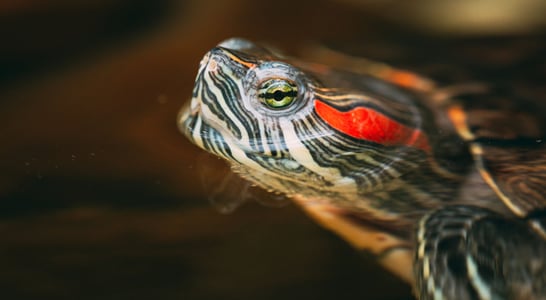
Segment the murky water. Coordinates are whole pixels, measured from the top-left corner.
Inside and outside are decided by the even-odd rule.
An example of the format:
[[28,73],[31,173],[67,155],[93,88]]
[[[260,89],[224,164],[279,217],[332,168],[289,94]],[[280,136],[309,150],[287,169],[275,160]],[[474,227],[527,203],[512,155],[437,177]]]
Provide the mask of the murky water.
[[[322,0],[312,6],[281,1],[275,5],[291,8],[278,15],[270,5],[252,6],[250,1],[164,1],[164,7],[154,6],[154,14],[146,14],[146,1],[139,1],[141,15],[123,12],[131,5],[119,0],[115,9],[103,3],[92,8],[83,6],[75,10],[10,10],[15,26],[11,34],[32,37],[30,44],[12,44],[13,65],[3,71],[0,95],[0,198],[0,288],[6,299],[347,299],[411,299],[410,288],[380,268],[371,258],[355,251],[339,238],[317,226],[298,209],[280,196],[267,195],[227,172],[222,162],[203,154],[177,131],[176,122],[177,111],[189,97],[198,63],[204,52],[226,37],[241,36],[274,42],[293,52],[308,39],[352,37],[363,28],[364,21],[354,9]],[[108,15],[109,10],[119,12],[129,20],[148,20],[136,23],[111,37],[107,21],[120,15]],[[18,21],[34,14],[55,25],[29,34],[23,29],[41,24]],[[87,34],[97,43],[87,43],[80,37]],[[85,12],[99,12],[85,20]],[[108,27],[103,31],[88,28]]]
[[[167,12],[155,14],[128,34],[121,30],[113,40],[103,31],[88,29],[103,26],[116,33],[110,25],[109,6],[75,7],[73,11],[13,9],[14,34],[23,34],[30,24],[16,21],[28,15],[39,14],[44,22],[54,24],[29,33],[34,34],[27,44],[12,44],[13,67],[4,70],[0,114],[4,124],[0,132],[0,231],[2,236],[0,282],[3,298],[16,299],[301,299],[360,298],[375,295],[384,300],[409,294],[409,288],[331,234],[322,230],[286,201],[271,200],[263,206],[252,199],[264,200],[256,190],[219,171],[225,165],[214,159],[206,158],[179,133],[176,127],[176,115],[190,94],[198,62],[205,51],[220,40],[232,35],[251,35],[258,39],[297,39],[293,32],[280,28],[263,36],[269,24],[256,14],[258,8],[245,7],[245,0],[211,6],[203,0],[203,4],[166,2]],[[306,30],[319,31],[324,25],[301,27],[299,37]],[[85,33],[97,44],[74,38]],[[366,280],[371,276],[382,279],[380,284]],[[127,21],[139,16],[127,12]],[[90,18],[77,18],[86,11]],[[259,30],[247,24],[262,24]],[[124,2],[119,1],[122,13]]]

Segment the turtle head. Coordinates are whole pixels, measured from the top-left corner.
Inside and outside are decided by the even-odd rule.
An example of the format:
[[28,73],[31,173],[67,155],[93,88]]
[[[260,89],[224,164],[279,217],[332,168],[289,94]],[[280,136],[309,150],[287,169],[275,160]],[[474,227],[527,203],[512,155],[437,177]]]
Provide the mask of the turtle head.
[[399,176],[405,171],[418,166],[419,162],[415,157],[422,157],[429,149],[427,138],[420,130],[420,117],[412,101],[398,89],[371,77],[358,76],[326,67],[277,57],[271,52],[248,41],[240,39],[231,39],[221,43],[205,55],[200,64],[191,100],[181,111],[178,122],[180,130],[197,146],[228,161],[234,170],[264,188],[291,195],[296,194],[330,198],[361,194],[374,189]]

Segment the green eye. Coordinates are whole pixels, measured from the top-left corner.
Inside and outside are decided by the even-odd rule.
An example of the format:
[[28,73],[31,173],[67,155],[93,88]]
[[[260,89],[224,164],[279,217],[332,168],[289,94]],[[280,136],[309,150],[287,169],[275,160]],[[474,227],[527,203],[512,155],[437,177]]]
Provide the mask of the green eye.
[[289,106],[294,102],[297,97],[297,88],[296,84],[290,81],[282,79],[270,79],[263,82],[260,87],[258,92],[258,96],[263,103],[270,108],[275,109],[280,109],[285,108]]

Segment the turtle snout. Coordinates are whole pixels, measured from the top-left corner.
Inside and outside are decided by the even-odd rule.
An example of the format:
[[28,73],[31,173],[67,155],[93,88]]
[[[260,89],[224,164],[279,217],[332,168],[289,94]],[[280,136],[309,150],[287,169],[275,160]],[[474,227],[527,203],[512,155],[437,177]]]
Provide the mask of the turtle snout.
[[[216,71],[218,62],[218,52],[220,52],[219,48],[215,48],[208,52],[207,52],[201,60],[199,66],[199,74],[201,74],[204,72]],[[199,79],[199,75],[197,79],[198,80]]]

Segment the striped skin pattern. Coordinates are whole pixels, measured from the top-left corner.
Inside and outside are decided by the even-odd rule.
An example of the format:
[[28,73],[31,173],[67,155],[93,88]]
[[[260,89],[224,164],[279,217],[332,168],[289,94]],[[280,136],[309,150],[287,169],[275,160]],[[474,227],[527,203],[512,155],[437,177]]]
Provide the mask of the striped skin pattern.
[[[441,126],[446,122],[436,120],[439,114],[419,94],[370,76],[277,57],[270,52],[244,40],[233,39],[224,42],[206,54],[200,64],[191,100],[179,115],[179,127],[192,142],[203,149],[226,160],[235,172],[267,190],[331,205],[359,220],[375,225],[386,233],[404,239],[414,253],[415,292],[420,299],[546,299],[546,264],[542,254],[546,252],[546,214],[540,209],[544,203],[543,186],[543,152],[538,151],[534,162],[523,156],[519,165],[502,162],[493,150],[483,154],[484,148],[468,127],[463,110],[452,110],[457,118],[449,117],[457,133],[451,136],[450,127]],[[490,169],[508,170],[512,166],[520,171],[524,167],[531,171],[531,180],[505,172],[490,173]],[[277,92],[264,83],[272,83],[281,87]],[[511,206],[520,207],[521,214]]]
[[[263,49],[253,45],[245,45],[244,51],[220,46],[208,52],[201,62],[191,102],[180,118],[180,127],[193,142],[205,150],[226,159],[239,174],[268,190],[329,202],[376,221],[387,221],[392,225],[407,225],[424,212],[436,207],[444,201],[451,200],[460,180],[446,177],[430,164],[432,157],[429,137],[424,130],[425,117],[412,94],[376,79],[370,77],[350,85],[350,79],[325,85],[324,78],[330,77],[332,70],[314,71],[306,64],[288,64]],[[270,109],[259,100],[260,84],[274,78],[286,79],[298,85],[298,95],[293,105],[281,110]],[[335,78],[351,77],[340,73]]]

